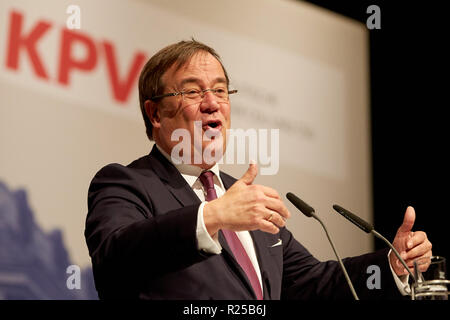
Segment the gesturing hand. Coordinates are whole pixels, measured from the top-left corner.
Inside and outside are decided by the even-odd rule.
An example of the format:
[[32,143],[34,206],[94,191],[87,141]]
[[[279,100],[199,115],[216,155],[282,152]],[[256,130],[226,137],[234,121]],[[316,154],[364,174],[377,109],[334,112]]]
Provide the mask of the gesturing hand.
[[[415,221],[415,211],[413,207],[408,207],[405,213],[403,223],[399,228],[393,241],[393,245],[405,261],[410,270],[413,272],[413,261],[422,257],[429,257],[433,254],[431,250],[432,244],[428,239],[426,233],[422,231],[417,231],[415,232],[411,231]],[[396,256],[391,252],[389,259],[394,272],[399,276],[404,275],[408,273]]]
[[256,164],[251,164],[244,175],[229,188],[223,196],[206,204],[203,211],[205,225],[210,235],[214,235],[219,229],[227,229],[235,231],[252,230],[260,229],[260,230],[274,234],[279,232],[279,227],[285,226],[285,219],[289,218],[290,214],[277,192],[273,189],[262,185],[253,185],[253,181],[257,175],[258,170]]

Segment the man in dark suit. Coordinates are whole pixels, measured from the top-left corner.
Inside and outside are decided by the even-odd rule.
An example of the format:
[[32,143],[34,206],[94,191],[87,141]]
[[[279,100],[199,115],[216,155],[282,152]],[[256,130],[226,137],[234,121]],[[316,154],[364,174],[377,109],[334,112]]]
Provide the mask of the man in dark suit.
[[[277,192],[270,187],[252,184],[257,174],[257,166],[253,163],[239,181],[220,171],[217,161],[226,149],[226,130],[230,128],[230,95],[228,75],[215,50],[201,43],[193,40],[180,42],[162,49],[149,60],[142,71],[139,82],[140,103],[149,139],[156,141],[151,153],[126,166],[111,164],[100,170],[93,179],[89,189],[85,236],[92,261],[96,287],[100,298],[183,299],[352,299],[351,292],[336,261],[319,262],[292,235],[285,226],[290,214]],[[385,250],[343,260],[361,299],[400,298],[405,292],[407,273],[394,255]],[[415,258],[431,255],[431,245],[424,232],[411,232],[416,214],[411,207],[406,210],[404,221],[394,240],[394,245],[410,266]],[[371,290],[367,285],[367,268],[370,264],[380,266],[381,289]],[[173,136],[176,129],[183,134],[183,148]],[[208,159],[204,150],[212,151]]]

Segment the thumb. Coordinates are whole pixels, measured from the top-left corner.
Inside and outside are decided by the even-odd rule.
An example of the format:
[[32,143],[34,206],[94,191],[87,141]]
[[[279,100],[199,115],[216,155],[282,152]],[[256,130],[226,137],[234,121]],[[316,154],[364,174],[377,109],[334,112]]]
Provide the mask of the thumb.
[[250,163],[248,170],[245,173],[241,178],[240,180],[244,182],[244,183],[248,185],[252,184],[257,175],[258,171],[258,168],[256,163]]
[[415,221],[415,211],[413,207],[409,206],[407,207],[402,224],[398,230],[398,232],[409,232],[411,231]]

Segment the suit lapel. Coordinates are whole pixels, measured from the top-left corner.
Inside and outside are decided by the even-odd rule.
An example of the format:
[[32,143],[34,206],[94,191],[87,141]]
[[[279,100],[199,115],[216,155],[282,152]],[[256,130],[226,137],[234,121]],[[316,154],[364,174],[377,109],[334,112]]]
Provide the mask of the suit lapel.
[[182,206],[187,206],[200,203],[200,199],[198,197],[180,173],[173,164],[168,161],[161,153],[154,144],[152,151],[148,157],[148,161],[151,162],[151,166],[154,168],[154,172],[159,176],[162,181],[164,181],[169,191],[177,200]]

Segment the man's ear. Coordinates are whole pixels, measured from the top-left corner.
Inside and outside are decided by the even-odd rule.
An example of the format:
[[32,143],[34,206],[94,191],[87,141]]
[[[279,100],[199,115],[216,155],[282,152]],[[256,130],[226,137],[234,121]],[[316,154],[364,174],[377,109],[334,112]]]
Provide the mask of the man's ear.
[[157,103],[154,102],[150,100],[146,100],[144,104],[145,109],[147,116],[152,124],[154,128],[160,128],[160,116],[159,111],[157,107]]

